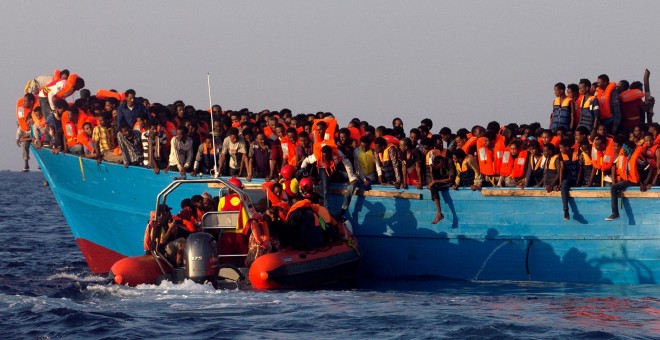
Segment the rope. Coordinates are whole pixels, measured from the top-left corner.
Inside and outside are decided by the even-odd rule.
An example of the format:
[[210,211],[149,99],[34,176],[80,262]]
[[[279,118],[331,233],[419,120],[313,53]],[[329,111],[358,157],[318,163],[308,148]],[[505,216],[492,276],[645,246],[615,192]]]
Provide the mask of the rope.
[[82,177],[82,181],[85,181],[85,176],[83,164],[82,158],[83,157],[79,156],[79,164]]

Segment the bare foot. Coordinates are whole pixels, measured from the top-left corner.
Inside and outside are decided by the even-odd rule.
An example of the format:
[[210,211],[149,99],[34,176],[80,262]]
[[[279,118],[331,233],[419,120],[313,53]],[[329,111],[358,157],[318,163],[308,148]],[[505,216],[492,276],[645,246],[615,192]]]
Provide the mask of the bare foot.
[[443,218],[444,220],[444,215],[442,213],[438,213],[435,218],[431,223],[431,224],[435,224],[439,223]]

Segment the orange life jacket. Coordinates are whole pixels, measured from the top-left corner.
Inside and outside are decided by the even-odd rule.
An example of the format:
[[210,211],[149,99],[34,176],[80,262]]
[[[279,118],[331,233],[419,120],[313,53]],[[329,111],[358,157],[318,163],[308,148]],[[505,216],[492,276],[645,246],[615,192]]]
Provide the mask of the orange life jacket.
[[592,158],[592,164],[594,168],[603,171],[607,171],[611,169],[613,163],[615,158],[614,153],[614,143],[612,139],[608,137],[607,141],[607,145],[605,151],[603,152],[592,147],[591,160]]
[[94,145],[93,141],[90,136],[88,136],[85,132],[81,130],[81,133],[77,134],[76,139],[77,137],[78,142],[84,146],[91,154],[94,149]]
[[520,178],[524,176],[525,174],[525,165],[528,157],[528,151],[526,150],[522,150],[524,151],[520,151],[518,156],[515,160],[513,166],[513,168],[511,173],[511,177],[516,178]]
[[297,164],[296,155],[297,157],[296,148],[296,144],[292,143],[289,139],[288,137],[284,137],[280,140],[281,144],[283,159],[283,161],[295,167]]
[[63,133],[66,140],[67,146],[71,147],[79,143],[77,137],[77,129],[76,124],[72,121],[68,119],[63,118],[69,116],[65,113],[64,117],[63,117],[62,121]]
[[558,148],[561,141],[561,137],[559,136],[553,136],[550,143],[554,145],[557,149]]
[[28,126],[27,121],[28,115],[32,115],[31,114],[33,110],[35,104],[36,106],[36,101],[32,108],[24,108],[24,96],[18,99],[16,106],[16,116],[19,128],[23,131],[29,131],[30,127]]
[[276,136],[275,132],[270,126],[266,126],[265,128],[264,126],[264,134],[267,139],[275,140],[277,136]]
[[620,97],[621,102],[631,102],[645,97],[644,93],[641,90],[637,89],[629,89],[619,94],[619,99]]
[[362,136],[359,129],[354,127],[348,127],[348,129],[350,132],[350,138],[358,142],[359,143]]
[[469,150],[472,146],[476,144],[478,139],[476,137],[472,136],[471,135],[461,149],[466,152],[464,153],[469,154]]
[[516,162],[511,154],[511,152],[508,148],[504,151],[503,155],[499,173],[500,176],[508,176],[512,173],[514,165]]
[[616,172],[619,177],[624,181],[627,180],[632,182],[638,185],[640,178],[639,173],[637,167],[637,160],[642,152],[642,148],[638,146],[633,153],[629,159],[622,150],[619,156],[618,156]]
[[262,188],[266,194],[268,199],[272,206],[276,206],[282,202],[282,197],[275,194],[272,189],[276,182],[272,182],[268,181],[270,182],[264,182],[261,187],[263,187]]
[[[337,120],[333,117],[328,117],[321,119],[316,119],[313,121],[312,132],[315,137],[314,143],[319,142],[324,142],[327,144],[335,144],[335,134],[337,130]],[[317,124],[322,121],[326,122],[327,128],[324,136],[317,136]]]
[[75,85],[76,81],[79,77],[77,74],[73,73],[74,74],[70,74],[61,90],[55,95],[55,97],[60,99],[64,99],[68,97],[74,93],[75,89]]
[[599,104],[600,114],[600,120],[611,118],[612,114],[610,104],[610,96],[616,85],[616,82],[610,82],[604,91],[599,87],[596,89],[596,93],[595,95],[598,100]]
[[97,92],[96,96],[98,99],[105,100],[109,98],[113,98],[120,102],[125,98],[125,94],[124,93],[120,94],[120,93],[104,89],[99,89]]
[[332,144],[328,144],[332,149],[332,159],[328,162],[323,159],[321,149],[327,144],[316,142],[318,143],[314,143],[313,149],[313,153],[316,159],[316,166],[319,168],[324,168],[329,175],[335,171],[337,164],[341,163],[343,159],[339,155],[337,146]]

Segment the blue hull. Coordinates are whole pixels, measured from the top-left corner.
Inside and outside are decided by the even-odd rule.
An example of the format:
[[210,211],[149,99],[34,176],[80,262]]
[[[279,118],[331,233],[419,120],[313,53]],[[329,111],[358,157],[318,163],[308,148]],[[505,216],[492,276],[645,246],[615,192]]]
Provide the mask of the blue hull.
[[[605,223],[604,217],[610,214],[609,191],[596,188],[576,188],[572,192],[570,221],[564,221],[560,198],[535,189],[517,190],[484,189],[482,193],[465,190],[444,192],[441,200],[445,219],[438,224],[432,225],[435,209],[428,190],[396,190],[390,187],[378,187],[363,196],[355,196],[348,212],[363,256],[362,270],[367,274],[389,278],[412,277],[440,277],[464,280],[496,280],[639,284],[655,284],[660,276],[660,191],[656,189],[648,194],[633,193],[637,188],[629,188],[630,196],[640,196],[623,199],[620,220]],[[142,239],[149,212],[154,209],[156,196],[177,174],[153,174],[149,169],[101,163],[68,155],[53,155],[47,150],[33,150],[72,231],[90,267],[95,272],[108,272],[108,257],[143,255]],[[331,211],[336,211],[343,197],[336,193],[330,196]],[[183,194],[189,197],[201,192],[196,189]],[[179,201],[171,201],[169,205],[177,208]]]

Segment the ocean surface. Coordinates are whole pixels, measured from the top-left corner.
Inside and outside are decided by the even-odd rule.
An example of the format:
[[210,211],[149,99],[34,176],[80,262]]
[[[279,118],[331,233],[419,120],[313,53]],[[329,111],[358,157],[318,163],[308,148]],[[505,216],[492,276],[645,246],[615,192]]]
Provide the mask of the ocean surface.
[[180,338],[298,338],[307,339],[324,338],[376,339],[395,338],[571,338],[575,339],[644,338],[660,339],[660,285],[634,286],[546,284],[506,282],[468,282],[433,280],[381,281],[363,278],[353,290],[258,292],[214,289],[210,286],[192,283],[149,285],[132,288],[107,284],[105,277],[90,274],[54,198],[41,173],[0,172],[0,339],[56,339],[89,338],[99,339]]

